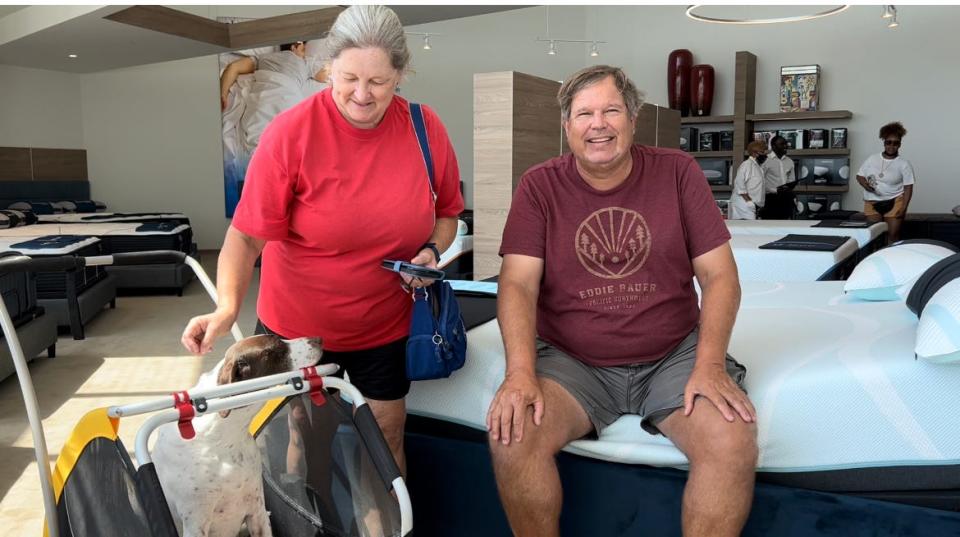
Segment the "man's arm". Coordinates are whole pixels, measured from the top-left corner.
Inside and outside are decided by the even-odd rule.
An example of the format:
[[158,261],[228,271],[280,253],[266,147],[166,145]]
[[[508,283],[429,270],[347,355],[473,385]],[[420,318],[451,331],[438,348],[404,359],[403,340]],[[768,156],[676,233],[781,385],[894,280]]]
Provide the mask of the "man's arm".
[[528,406],[533,406],[533,422],[539,426],[544,411],[543,398],[535,372],[536,354],[536,308],[544,264],[543,259],[515,254],[504,255],[498,282],[498,298],[497,303],[498,321],[504,343],[506,359],[506,370],[504,380],[492,401],[487,416],[487,427],[493,439],[508,445],[512,437],[518,442],[522,441],[524,421]]
[[684,414],[688,416],[692,413],[696,396],[701,395],[714,404],[729,422],[734,421],[736,412],[745,422],[753,422],[756,418],[755,409],[747,397],[726,372],[725,357],[740,301],[741,293],[737,269],[729,243],[724,244],[695,258],[693,262],[694,272],[702,289],[700,327],[695,366],[684,392]]

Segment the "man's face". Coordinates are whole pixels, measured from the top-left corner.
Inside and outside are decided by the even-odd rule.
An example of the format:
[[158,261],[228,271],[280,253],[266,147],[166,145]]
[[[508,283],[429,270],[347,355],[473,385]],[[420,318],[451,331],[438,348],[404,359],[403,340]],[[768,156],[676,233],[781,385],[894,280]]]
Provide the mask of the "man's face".
[[773,141],[771,145],[774,152],[778,157],[782,157],[786,154],[787,150],[787,144],[785,140],[781,139],[776,139],[778,140]]
[[564,122],[564,127],[570,148],[581,167],[588,169],[597,168],[603,169],[614,168],[629,157],[636,122],[635,118],[631,118],[623,99],[615,84],[613,77],[610,76],[579,91],[572,100],[569,119]]

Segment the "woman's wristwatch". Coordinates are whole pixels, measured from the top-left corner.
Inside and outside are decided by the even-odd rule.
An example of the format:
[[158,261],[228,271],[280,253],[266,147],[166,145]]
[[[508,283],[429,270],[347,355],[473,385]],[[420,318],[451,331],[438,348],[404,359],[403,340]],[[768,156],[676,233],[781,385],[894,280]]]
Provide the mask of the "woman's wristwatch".
[[434,255],[436,263],[439,264],[440,260],[441,254],[435,242],[427,242],[420,248],[421,252],[424,249],[430,249]]

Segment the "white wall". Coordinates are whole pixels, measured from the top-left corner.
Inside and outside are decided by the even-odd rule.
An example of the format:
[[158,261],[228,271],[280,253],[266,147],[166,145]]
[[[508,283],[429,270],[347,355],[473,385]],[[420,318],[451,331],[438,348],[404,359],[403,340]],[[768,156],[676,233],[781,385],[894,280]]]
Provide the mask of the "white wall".
[[83,129],[93,198],[106,203],[109,209],[117,211],[176,210],[184,213],[190,218],[196,240],[202,249],[219,248],[229,221],[224,216],[223,174],[218,86],[218,65],[216,55],[91,74],[81,75],[82,91]]
[[79,87],[79,79],[77,75],[52,71],[0,65],[0,146],[19,147],[39,147],[69,149],[84,148]]

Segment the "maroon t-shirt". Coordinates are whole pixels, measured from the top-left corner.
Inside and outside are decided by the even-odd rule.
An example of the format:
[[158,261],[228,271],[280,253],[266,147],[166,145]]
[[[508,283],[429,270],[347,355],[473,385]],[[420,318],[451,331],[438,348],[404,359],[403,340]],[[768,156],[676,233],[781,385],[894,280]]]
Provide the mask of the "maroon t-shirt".
[[611,366],[655,361],[662,358],[699,324],[699,307],[693,284],[692,260],[731,239],[702,172],[692,157],[680,151],[636,145],[632,147],[633,168],[628,178],[613,190],[599,191],[588,185],[579,174],[572,153],[533,167],[524,174],[513,198],[499,254],[520,254],[545,259],[537,311],[538,336],[591,366]]

